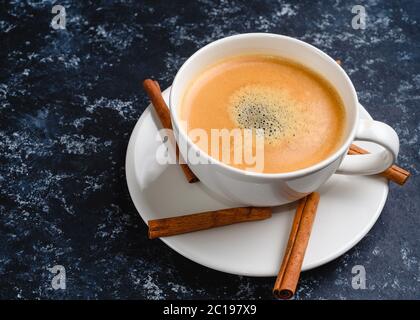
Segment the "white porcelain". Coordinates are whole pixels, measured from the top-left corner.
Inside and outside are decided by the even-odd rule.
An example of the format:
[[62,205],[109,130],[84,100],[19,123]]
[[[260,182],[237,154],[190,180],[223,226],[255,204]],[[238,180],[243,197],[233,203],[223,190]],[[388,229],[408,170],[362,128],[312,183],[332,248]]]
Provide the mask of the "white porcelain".
[[[237,206],[242,203],[227,200],[212,193],[201,182],[193,184],[187,183],[178,165],[158,165],[156,158],[156,151],[161,145],[156,137],[161,126],[150,106],[145,111],[137,123],[131,136],[126,155],[126,175],[129,191],[134,204],[144,221],[184,214]],[[161,238],[166,244],[187,258],[206,266],[221,271],[240,275],[257,276],[273,276],[277,274],[286,245],[295,210],[295,202],[279,207],[275,207],[273,217],[264,221],[245,223],[171,237]],[[303,264],[303,271],[319,266],[336,258],[351,248],[365,236],[378,218],[386,200],[388,192],[388,185],[386,179],[376,176],[361,176],[333,175],[319,190],[321,198],[313,229]],[[359,142],[357,144],[373,152],[378,152],[382,148],[375,144]],[[359,114],[362,118],[371,119],[361,105]],[[168,102],[169,90],[165,90],[164,97]],[[147,231],[137,236],[147,238]]]
[[[190,166],[192,170],[203,183],[214,192],[228,199],[244,205],[261,206],[273,206],[280,205],[294,201],[316,190],[326,182],[335,173],[365,175],[375,174],[382,171],[391,165],[396,160],[399,150],[399,139],[394,130],[386,124],[371,120],[360,120],[357,96],[353,85],[346,73],[333,59],[318,49],[304,42],[285,36],[259,33],[232,36],[213,42],[194,53],[182,66],[175,77],[170,94],[170,101],[171,115],[175,136],[179,145],[187,145],[187,149],[181,148],[182,155],[188,162],[187,154],[191,148],[202,160],[200,164]],[[347,116],[345,140],[340,148],[328,158],[310,167],[300,170],[286,173],[272,174],[257,173],[244,171],[224,164],[202,152],[194,145],[180,126],[178,111],[182,97],[188,84],[205,68],[223,58],[248,53],[263,53],[292,59],[312,69],[327,79],[336,89],[343,100]],[[351,143],[355,140],[373,141],[385,148],[375,154],[352,156],[345,156]]]

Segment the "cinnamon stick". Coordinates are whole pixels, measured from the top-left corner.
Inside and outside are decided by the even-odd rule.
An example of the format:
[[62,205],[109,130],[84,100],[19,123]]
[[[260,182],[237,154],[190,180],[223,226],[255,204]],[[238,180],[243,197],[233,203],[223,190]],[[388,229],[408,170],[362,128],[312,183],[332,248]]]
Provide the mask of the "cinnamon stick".
[[283,259],[273,290],[274,296],[281,299],[289,299],[294,295],[300,275],[305,253],[309,240],[320,197],[319,193],[314,192],[299,201],[285,253]]
[[[407,181],[411,174],[406,170],[396,165],[392,165],[392,166],[380,174],[382,176],[400,185],[403,185]],[[352,144],[349,149],[348,154],[353,155],[358,155],[370,153],[368,151],[356,145]]]
[[[152,103],[161,123],[164,128],[172,130],[171,118],[169,109],[164,100],[158,82],[150,79],[143,80],[143,86]],[[180,163],[180,165],[188,182],[191,183],[198,182],[199,180],[191,170],[187,164]],[[177,145],[176,147],[176,151],[177,161],[179,158],[179,150]]]
[[149,232],[149,239],[154,239],[160,237],[172,236],[175,235],[224,226],[241,222],[263,220],[271,217],[272,213],[272,209],[268,207],[238,207],[240,208],[235,208],[220,210],[199,213],[168,218],[152,220],[148,220]]

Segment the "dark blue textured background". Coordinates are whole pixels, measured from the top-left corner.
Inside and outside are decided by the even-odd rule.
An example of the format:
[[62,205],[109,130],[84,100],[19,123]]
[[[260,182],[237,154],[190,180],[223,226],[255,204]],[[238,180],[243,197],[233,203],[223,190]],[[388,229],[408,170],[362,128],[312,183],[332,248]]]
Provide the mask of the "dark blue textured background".
[[[124,159],[130,133],[147,104],[147,98],[139,87],[140,80],[152,76],[158,79],[163,87],[169,86],[178,68],[195,50],[216,39],[232,34],[248,32],[270,32],[288,35],[308,42],[343,61],[343,66],[354,82],[361,102],[377,120],[385,121],[396,129],[401,139],[400,164],[412,171],[413,177],[403,189],[392,184],[386,205],[378,222],[364,239],[345,255],[326,265],[303,274],[296,299],[420,298],[419,200],[420,72],[420,1],[323,1],[319,3],[312,1],[131,1],[123,2],[101,1],[32,1],[1,3],[0,19],[0,298],[144,298],[151,299],[174,298],[270,298],[274,278],[239,277],[210,270],[185,259],[158,240],[147,241],[146,228],[131,202],[125,182]],[[52,290],[50,283],[52,275],[46,268],[56,264],[65,265],[67,272],[67,290]],[[63,4],[67,10],[67,30],[54,30],[50,25],[52,4]],[[367,273],[367,290],[354,290],[351,286],[351,268],[358,263],[364,265]],[[351,7],[356,4],[364,4],[368,15],[366,30],[353,30]]]

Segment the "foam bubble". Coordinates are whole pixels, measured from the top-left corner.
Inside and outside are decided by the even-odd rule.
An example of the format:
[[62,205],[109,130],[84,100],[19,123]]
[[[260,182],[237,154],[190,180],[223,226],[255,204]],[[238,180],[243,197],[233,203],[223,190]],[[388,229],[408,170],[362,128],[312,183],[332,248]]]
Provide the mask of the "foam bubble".
[[232,119],[237,126],[242,129],[262,129],[264,132],[264,136],[267,142],[271,144],[277,143],[281,140],[288,137],[295,136],[297,128],[297,120],[296,115],[297,111],[296,104],[286,93],[280,89],[268,86],[264,86],[259,84],[250,84],[242,87],[234,92],[231,96],[229,102],[229,112]]

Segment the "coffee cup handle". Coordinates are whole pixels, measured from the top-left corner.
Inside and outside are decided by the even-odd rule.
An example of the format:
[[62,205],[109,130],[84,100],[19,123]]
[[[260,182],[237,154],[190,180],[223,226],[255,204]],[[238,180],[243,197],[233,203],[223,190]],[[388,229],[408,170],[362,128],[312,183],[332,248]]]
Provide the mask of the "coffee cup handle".
[[387,124],[377,121],[364,119],[360,119],[355,137],[355,140],[369,141],[379,144],[386,149],[380,152],[360,155],[346,155],[343,160],[336,173],[340,174],[359,175],[371,175],[383,172],[395,162],[397,158],[399,150],[399,139],[397,133]]

